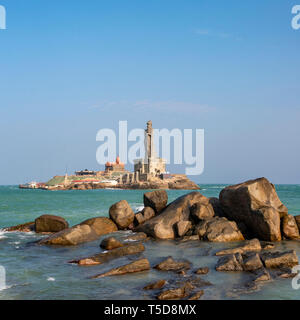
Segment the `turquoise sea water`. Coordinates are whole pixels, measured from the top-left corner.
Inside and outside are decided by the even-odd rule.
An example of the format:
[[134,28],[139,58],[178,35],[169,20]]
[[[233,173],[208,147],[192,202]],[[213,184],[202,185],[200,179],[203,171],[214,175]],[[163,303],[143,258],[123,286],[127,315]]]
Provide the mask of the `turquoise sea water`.
[[[144,273],[100,279],[89,279],[89,277],[107,270],[127,263],[136,257],[123,257],[105,265],[89,267],[80,267],[76,265],[69,264],[68,261],[100,252],[100,240],[74,247],[56,247],[38,246],[33,243],[42,237],[33,233],[4,233],[0,231],[0,265],[6,268],[6,288],[0,291],[0,299],[154,299],[156,292],[145,292],[141,290],[146,284],[159,279],[166,279],[172,281],[183,277],[172,273],[164,273],[154,270]],[[16,186],[0,186],[0,229],[6,227],[31,221],[43,214],[52,214],[62,216],[72,225],[76,224],[88,218],[99,216],[108,216],[108,209],[114,203],[122,199],[127,200],[136,211],[143,206],[143,190],[107,190],[63,191],[21,190]],[[192,262],[194,269],[203,266],[209,266],[211,270],[209,274],[201,277],[211,282],[212,286],[204,288],[205,292],[203,299],[300,299],[300,290],[293,290],[291,284],[291,279],[283,279],[271,281],[254,290],[245,290],[244,285],[251,279],[251,275],[246,273],[222,273],[213,271],[218,259],[213,255],[217,250],[237,244],[215,244],[197,241],[182,243],[174,241],[149,241],[145,243],[146,251],[141,255],[148,258],[152,266],[169,256],[180,259],[186,259]],[[300,185],[276,185],[279,197],[293,215],[300,215]],[[201,185],[201,193],[208,197],[218,197],[219,193],[226,185]],[[275,249],[295,249],[300,258],[300,242],[290,241],[277,244]],[[171,201],[189,191],[169,190],[168,194]]]

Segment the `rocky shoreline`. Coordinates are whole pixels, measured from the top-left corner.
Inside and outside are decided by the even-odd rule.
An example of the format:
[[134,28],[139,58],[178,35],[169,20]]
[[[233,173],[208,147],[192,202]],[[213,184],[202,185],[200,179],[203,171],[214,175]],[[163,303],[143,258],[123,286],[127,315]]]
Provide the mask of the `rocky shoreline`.
[[[131,257],[129,263],[121,265],[105,272],[96,273],[91,279],[99,279],[112,276],[130,274],[138,272],[146,272],[153,268],[161,272],[172,272],[182,277],[180,281],[175,277],[173,282],[162,279],[154,283],[145,283],[144,290],[153,290],[153,297],[161,300],[170,299],[200,299],[209,283],[201,278],[210,272],[206,265],[194,267],[193,261],[175,260],[171,257],[167,257],[155,265],[150,265],[145,248],[145,241],[154,241],[165,240],[185,242],[205,241],[212,243],[224,243],[225,248],[214,253],[216,258],[215,271],[220,272],[242,272],[251,275],[251,280],[246,286],[252,289],[271,280],[294,277],[292,268],[299,264],[296,252],[292,250],[275,251],[274,247],[282,240],[299,241],[300,216],[291,216],[278,197],[274,186],[265,177],[225,188],[221,192],[219,198],[207,198],[197,191],[189,193],[168,204],[168,197],[165,189],[144,193],[144,209],[135,214],[127,201],[122,200],[112,205],[109,211],[109,218],[101,217],[88,219],[70,228],[67,222],[61,217],[46,215],[39,217],[35,221],[6,229],[6,231],[34,231],[45,236],[35,245],[72,246],[104,238],[99,245],[103,249],[88,257],[77,257],[69,262],[79,266],[102,265],[121,257]],[[238,242],[235,247],[226,248],[226,242]],[[128,230],[134,231],[132,235],[128,236]],[[124,231],[124,236],[119,237]]]

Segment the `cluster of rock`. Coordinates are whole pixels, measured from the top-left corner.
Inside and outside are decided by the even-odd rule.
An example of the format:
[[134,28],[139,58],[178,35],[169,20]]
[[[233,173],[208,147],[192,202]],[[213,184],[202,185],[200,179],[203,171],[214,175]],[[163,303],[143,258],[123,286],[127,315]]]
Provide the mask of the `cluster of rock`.
[[[126,200],[122,200],[112,205],[109,210],[109,218],[103,217],[98,217],[86,220],[72,227],[63,218],[44,214],[33,222],[5,229],[9,231],[33,231],[48,235],[37,243],[44,245],[75,245],[99,239],[101,236],[124,230],[131,230],[136,233],[121,240],[111,236],[102,240],[100,247],[106,251],[90,256],[71,261],[79,265],[99,265],[120,257],[144,254],[145,248],[143,242],[149,239],[181,239],[182,241],[199,240],[214,242],[223,242],[244,241],[242,245],[232,249],[228,249],[217,252],[216,256],[221,256],[216,266],[216,271],[239,271],[250,272],[254,274],[253,283],[269,280],[275,277],[287,277],[292,276],[291,268],[299,263],[295,251],[277,252],[268,252],[267,249],[273,249],[274,243],[283,239],[299,240],[300,216],[289,215],[287,210],[278,197],[274,186],[265,177],[225,188],[221,192],[219,198],[207,198],[197,191],[189,193],[168,204],[168,196],[166,190],[156,190],[144,194],[144,209],[135,214]],[[200,285],[193,285],[192,280],[178,286],[171,284],[169,289],[159,292],[157,299],[177,299],[182,298],[197,299],[202,296],[203,290],[198,291]],[[97,278],[146,271],[151,269],[149,261],[144,256],[134,261],[93,277]],[[153,267],[161,271],[174,271],[185,275],[192,265],[186,261],[176,261],[169,258]],[[162,289],[166,284],[165,279],[146,286],[145,290],[155,290]],[[208,274],[208,267],[197,269],[193,274]],[[127,240],[136,241],[132,243]]]

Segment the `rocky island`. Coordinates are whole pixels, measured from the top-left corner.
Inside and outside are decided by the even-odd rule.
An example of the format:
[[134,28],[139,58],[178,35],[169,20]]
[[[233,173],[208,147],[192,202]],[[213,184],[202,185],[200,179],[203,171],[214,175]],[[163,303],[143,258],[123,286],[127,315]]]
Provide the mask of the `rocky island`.
[[134,163],[134,172],[125,171],[125,166],[118,156],[115,162],[107,162],[105,165],[105,171],[91,171],[86,169],[81,171],[77,171],[74,175],[56,176],[46,183],[38,183],[34,182],[24,185],[18,187],[25,189],[61,190],[78,190],[101,189],[111,188],[120,189],[171,189],[194,190],[199,190],[200,188],[197,184],[192,181],[184,174],[171,174],[166,171],[166,161],[156,156],[154,141],[154,137],[152,125],[152,121],[148,121],[145,133],[145,158],[141,159],[136,159]]

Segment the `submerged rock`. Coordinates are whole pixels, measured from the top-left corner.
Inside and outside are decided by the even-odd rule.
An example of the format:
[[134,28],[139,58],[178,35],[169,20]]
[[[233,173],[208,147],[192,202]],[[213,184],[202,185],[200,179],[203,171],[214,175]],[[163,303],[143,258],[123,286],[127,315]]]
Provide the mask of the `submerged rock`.
[[209,268],[207,267],[203,267],[198,269],[194,272],[199,275],[204,275],[209,273]]
[[224,255],[239,253],[243,253],[255,251],[261,251],[261,245],[258,239],[253,239],[251,240],[246,240],[245,243],[240,246],[237,247],[219,251],[216,254],[217,256]]
[[90,257],[72,261],[69,263],[76,263],[80,265],[91,265],[102,264],[114,259],[124,256],[137,254],[142,252],[146,249],[145,248],[142,243],[136,243],[132,244],[128,244],[118,248],[112,249],[106,252],[97,254]]
[[195,203],[201,200],[203,196],[198,192],[192,192],[177,199],[167,206],[165,210],[157,216],[146,222],[135,230],[145,232],[149,236],[159,239],[173,239],[176,237],[175,228],[175,224],[180,221],[185,221],[189,220],[190,214],[190,207]]
[[155,268],[162,271],[179,271],[185,269],[190,269],[190,263],[186,261],[174,261],[172,257],[170,257],[168,258],[157,265],[156,264]]
[[218,271],[243,271],[243,261],[242,257],[240,253],[235,253],[237,254],[234,254],[226,256],[220,258],[217,264],[216,269]]
[[159,280],[156,282],[148,285],[143,288],[145,290],[154,290],[163,288],[166,285],[167,281],[165,280]]
[[215,217],[215,218],[204,220],[196,226],[196,232],[202,240],[210,241],[215,242],[238,241],[245,240],[242,234],[238,228],[235,222],[229,221],[225,218]]
[[106,238],[101,242],[100,247],[106,250],[111,250],[116,248],[123,247],[124,245],[124,244],[120,242],[120,241],[113,237],[109,237],[107,238]]
[[183,287],[179,288],[166,290],[159,294],[157,298],[159,300],[174,300],[181,299],[188,296],[188,294],[187,290]]
[[149,259],[144,258],[125,265],[117,268],[111,269],[110,271],[100,274],[96,275],[92,277],[93,279],[106,277],[111,276],[115,276],[122,275],[139,272],[150,270],[150,264],[148,260]]
[[73,245],[77,245],[83,243],[97,240],[100,236],[117,231],[117,227],[109,218],[102,217],[95,218],[89,219],[71,228],[65,229],[39,241],[39,244],[54,245],[67,245],[65,246]]
[[269,182],[266,178],[255,179],[240,184],[227,187],[220,192],[220,203],[227,217],[237,222],[243,222],[255,237],[261,240],[270,241],[281,241],[280,223],[280,219],[287,215],[288,210],[281,202],[276,192],[274,185]]
[[164,190],[155,190],[157,191],[148,192],[144,194],[144,206],[146,207],[150,207],[154,210],[156,214],[159,214],[167,205],[168,199],[168,195],[166,191]]
[[203,296],[204,292],[204,290],[201,290],[197,292],[187,299],[190,300],[198,300]]
[[124,229],[128,228],[128,226],[132,224],[134,220],[134,213],[132,209],[126,200],[122,200],[112,205],[109,210],[109,215],[111,219],[115,222],[119,229],[123,230]]
[[58,232],[68,228],[69,226],[68,222],[63,218],[58,216],[50,215],[43,215],[41,216],[35,220],[35,230],[37,233],[48,232]]
[[275,268],[273,269],[279,268],[283,268],[285,267],[290,268],[299,264],[297,255],[296,254],[295,250],[290,250],[292,251],[278,252],[274,252],[262,253],[261,256],[262,261],[263,259],[264,265],[268,268]]
[[300,238],[299,233],[299,231],[297,223],[295,217],[291,215],[287,215],[283,217],[281,222],[282,234],[285,238],[293,240],[298,239]]
[[127,237],[123,238],[123,241],[138,241],[147,240],[148,238],[147,234],[146,234],[143,232],[139,232],[137,233],[136,233],[132,235],[126,236]]

